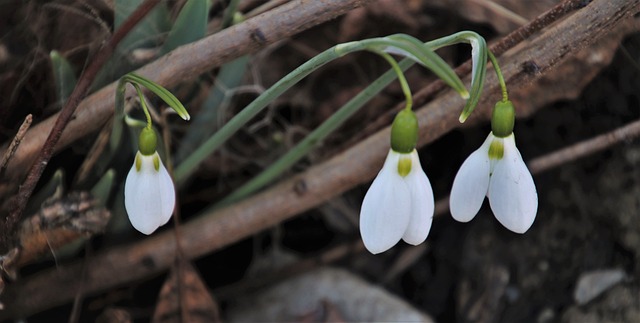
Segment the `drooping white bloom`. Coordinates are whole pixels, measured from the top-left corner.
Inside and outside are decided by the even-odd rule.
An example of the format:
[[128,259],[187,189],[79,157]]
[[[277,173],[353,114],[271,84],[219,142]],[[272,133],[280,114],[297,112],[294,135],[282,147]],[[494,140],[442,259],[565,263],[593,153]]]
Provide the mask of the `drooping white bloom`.
[[175,204],[175,190],[173,182],[162,162],[157,152],[155,152],[151,155],[145,155],[138,151],[136,155],[134,164],[128,174],[125,184],[125,194],[124,199],[125,205],[130,221],[134,228],[143,233],[148,235],[152,233],[159,227],[167,223],[171,217]]
[[398,153],[391,148],[382,168],[366,194],[363,201],[360,214],[360,231],[365,246],[371,253],[376,254],[383,252],[391,248],[401,239],[410,244],[417,245],[425,241],[431,227],[434,210],[434,201],[433,192],[429,181],[420,164],[419,158],[415,149],[410,153],[406,154]]
[[491,208],[498,221],[508,229],[517,233],[524,233],[529,229],[535,220],[538,203],[536,188],[533,179],[516,146],[513,133],[504,138],[499,138],[490,133],[483,145],[466,159],[455,177],[450,197],[450,210],[454,219],[461,222],[467,222],[473,219],[480,209],[485,196],[489,198]]

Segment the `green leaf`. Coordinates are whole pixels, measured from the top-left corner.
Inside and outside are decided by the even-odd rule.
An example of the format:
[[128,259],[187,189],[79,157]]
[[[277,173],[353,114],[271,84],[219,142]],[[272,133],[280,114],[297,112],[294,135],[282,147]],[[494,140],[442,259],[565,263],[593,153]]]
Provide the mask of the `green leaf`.
[[123,77],[127,82],[138,84],[143,86],[151,91],[159,97],[177,113],[181,118],[185,120],[189,120],[190,116],[186,109],[178,99],[170,92],[158,84],[150,80],[138,75],[133,73],[129,73]]
[[[171,25],[169,17],[169,12],[164,2],[162,2],[154,7],[128,34],[121,42],[118,47],[119,51],[123,51],[127,52],[135,48],[152,47],[158,44],[162,35],[168,31]],[[115,0],[114,7],[115,16],[114,19],[114,29],[119,28],[124,21],[135,11],[144,0]]]
[[50,54],[55,82],[56,88],[56,94],[59,103],[62,107],[75,87],[77,80],[70,63],[56,51],[54,49]]
[[193,42],[202,38],[206,35],[209,4],[209,0],[188,0],[180,12],[161,50],[161,54],[164,54],[180,46]]
[[472,45],[472,74],[470,96],[465,105],[459,118],[460,122],[464,122],[472,112],[476,106],[479,100],[483,89],[486,73],[486,68],[488,53],[487,45],[485,39],[477,33],[469,31],[464,31],[425,43],[425,45],[435,50],[442,47],[462,43],[466,43]]
[[215,83],[203,104],[198,115],[194,116],[192,124],[188,127],[185,135],[180,144],[175,156],[177,162],[181,161],[185,158],[216,131],[219,127],[218,121],[221,111],[221,107],[226,106],[231,99],[233,94],[230,90],[240,86],[249,63],[250,56],[246,55],[236,59],[222,66],[216,78]]
[[109,169],[97,183],[93,187],[91,190],[91,194],[100,201],[100,206],[105,206],[109,198],[114,184],[115,172],[113,169]]
[[391,40],[390,46],[400,50],[396,51],[392,48],[387,50],[388,52],[393,53],[405,54],[409,58],[415,59],[421,64],[430,70],[440,78],[448,85],[458,92],[463,98],[467,98],[469,94],[463,83],[452,68],[439,56],[432,50],[416,38],[402,34],[385,37],[385,38]]
[[[123,75],[143,65],[144,61],[137,61],[132,54],[134,50],[146,48],[154,48],[160,45],[163,38],[171,27],[170,15],[165,2],[165,0],[157,5],[137,24],[132,29],[122,40],[117,47],[113,55],[109,60],[102,68],[96,77],[92,85],[92,89],[98,89],[119,78]],[[114,28],[117,29],[144,0],[115,0],[114,5]]]

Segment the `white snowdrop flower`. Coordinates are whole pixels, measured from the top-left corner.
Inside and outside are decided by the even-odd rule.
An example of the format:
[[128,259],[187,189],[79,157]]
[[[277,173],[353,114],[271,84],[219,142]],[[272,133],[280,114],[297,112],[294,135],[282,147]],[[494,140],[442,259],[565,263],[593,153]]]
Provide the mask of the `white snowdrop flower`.
[[474,218],[480,209],[485,196],[489,198],[491,208],[498,221],[508,229],[517,233],[524,233],[530,228],[536,217],[538,202],[536,188],[532,176],[522,158],[515,144],[515,139],[512,132],[504,138],[496,137],[492,131],[481,147],[469,156],[462,165],[455,178],[450,197],[450,210],[454,219],[461,222],[467,222]]
[[431,185],[420,164],[419,158],[415,148],[409,153],[400,153],[390,149],[384,164],[365,196],[362,205],[360,215],[360,228],[362,239],[367,250],[376,255],[391,248],[401,239],[410,244],[417,245],[425,241],[430,230],[434,211],[434,199]]
[[125,184],[124,197],[125,207],[131,223],[136,230],[148,235],[152,233],[159,227],[167,223],[171,217],[175,204],[175,191],[174,184],[168,172],[164,166],[155,148],[155,133],[150,129],[145,128],[140,136],[140,148],[135,157],[135,162],[128,174]]

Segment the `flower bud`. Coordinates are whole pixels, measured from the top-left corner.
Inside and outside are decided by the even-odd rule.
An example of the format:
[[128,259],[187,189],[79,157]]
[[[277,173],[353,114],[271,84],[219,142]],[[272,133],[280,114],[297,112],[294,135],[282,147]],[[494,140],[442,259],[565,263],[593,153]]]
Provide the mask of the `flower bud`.
[[412,110],[404,109],[398,113],[393,122],[391,132],[391,147],[395,152],[407,154],[412,152],[416,146],[418,135],[418,122],[415,114]]
[[499,101],[495,106],[493,111],[491,123],[492,129],[493,134],[497,137],[502,138],[509,136],[513,132],[515,117],[515,110],[513,105],[511,101],[507,100],[508,101]]

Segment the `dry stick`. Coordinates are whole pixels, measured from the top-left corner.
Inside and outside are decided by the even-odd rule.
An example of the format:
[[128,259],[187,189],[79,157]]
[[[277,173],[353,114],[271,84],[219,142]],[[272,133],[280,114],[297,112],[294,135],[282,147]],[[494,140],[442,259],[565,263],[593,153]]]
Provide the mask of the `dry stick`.
[[[331,19],[374,0],[344,0],[322,1],[295,0],[268,12],[231,27],[193,43],[180,47],[136,71],[140,75],[152,80],[168,89],[182,82],[191,79],[210,69],[221,65],[237,57],[254,52],[270,44],[292,36],[321,23]],[[68,125],[54,149],[58,151],[75,141],[100,128],[113,113],[116,82],[112,83],[83,100],[76,112],[75,117]],[[57,116],[56,114],[29,130],[8,166],[8,174],[17,179],[25,173],[21,165],[30,165],[39,151]]]
[[[331,159],[243,201],[223,209],[209,212],[183,225],[182,245],[187,257],[194,258],[215,251],[293,217],[370,179],[378,172],[388,151],[390,128],[385,129]],[[522,70],[521,63],[535,56],[540,70],[549,70],[569,56],[572,51],[586,47],[606,35],[606,32],[629,22],[640,9],[640,0],[594,0],[585,10],[581,10],[518,47],[509,56],[501,59],[503,73],[510,84],[527,84],[542,75],[537,73],[531,74]],[[107,250],[87,261],[87,280],[82,287],[86,293],[94,293],[159,273],[172,264],[175,248],[174,232],[164,231],[138,242],[125,246]],[[63,304],[72,298],[79,285],[77,279],[83,266],[78,262],[38,273],[14,285],[8,287],[4,299],[7,310],[0,313],[0,319],[34,313],[44,309]],[[452,91],[448,91],[417,111],[422,137],[418,145],[422,146],[454,128],[459,127],[458,113],[464,102]],[[486,84],[488,90],[498,91],[499,87],[495,77],[488,77]],[[511,86],[511,94],[517,93],[522,88]]]
[[640,120],[638,120],[615,130],[575,144],[538,158],[531,160],[528,164],[530,171],[534,174],[538,174],[561,165],[565,164],[588,155],[598,152],[624,141],[630,141],[640,136]]
[[38,156],[32,165],[25,180],[19,189],[12,212],[3,223],[3,244],[10,240],[13,234],[13,229],[18,222],[34,189],[44,170],[54,152],[54,148],[57,144],[62,134],[81,101],[86,95],[95,77],[102,67],[111,56],[117,45],[142,18],[154,7],[159,3],[159,0],[145,0],[129,17],[113,35],[110,40],[96,55],[80,77],[75,88],[70,95],[65,105],[58,115],[54,124],[50,131],[48,136],[41,148]]
[[[640,136],[640,120],[639,120],[609,132],[587,140],[582,141],[572,145],[545,155],[533,159],[527,163],[531,173],[535,175],[568,163],[578,159],[601,151],[624,141],[629,141]],[[435,215],[437,216],[445,214],[449,211],[449,196],[438,200],[435,207]]]
[[[569,13],[585,6],[584,0],[565,0],[533,20],[528,24],[517,29],[506,36],[496,43],[490,46],[490,50],[497,57],[517,44],[563,17]],[[401,102],[391,109],[366,126],[366,128],[343,145],[343,147],[349,147],[389,124],[392,119],[400,110],[404,108],[404,104]],[[418,106],[423,104],[438,93],[446,88],[445,82],[438,80],[424,87],[413,95],[414,105]],[[467,75],[471,70],[471,61],[467,61],[456,68],[455,71],[458,75]]]
[[[349,255],[357,254],[366,251],[361,240],[357,240],[335,246],[315,256],[303,259],[275,271],[263,274],[259,277],[251,278],[232,284],[215,289],[213,293],[218,299],[230,299],[241,296],[248,291],[272,284],[274,282],[309,271],[319,266],[324,266],[344,258]],[[627,125],[590,139],[582,141],[531,160],[528,164],[531,173],[535,175],[609,148],[624,141],[630,141],[640,136],[640,119]],[[449,196],[437,200],[434,216],[441,216],[449,212]]]
[[28,114],[23,123],[18,130],[14,138],[5,152],[3,156],[2,161],[0,161],[0,179],[3,178],[5,172],[8,164],[21,142],[28,129],[30,128],[32,121],[32,114]]

